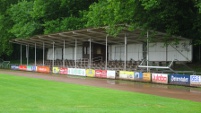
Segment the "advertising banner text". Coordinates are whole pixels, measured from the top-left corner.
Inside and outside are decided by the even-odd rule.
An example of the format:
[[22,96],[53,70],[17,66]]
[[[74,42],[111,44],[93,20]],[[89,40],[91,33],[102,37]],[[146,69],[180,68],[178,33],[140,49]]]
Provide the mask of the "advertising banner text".
[[11,65],[11,69],[14,70],[19,70],[19,66],[15,65]]
[[190,85],[193,86],[201,86],[201,76],[199,75],[190,75]]
[[19,70],[27,71],[27,66],[25,65],[19,65]]
[[61,67],[60,70],[59,74],[68,74],[68,68],[65,68]]
[[138,80],[136,81],[140,80],[139,81],[143,80],[143,73],[141,72],[134,72],[134,80]]
[[50,68],[47,66],[37,66],[37,72],[46,73],[50,73]]
[[116,71],[108,70],[107,71],[107,78],[115,79],[116,75]]
[[184,85],[190,85],[190,75],[176,74],[171,74],[169,77],[169,83],[171,84]]
[[60,72],[60,68],[58,67],[53,67],[53,69],[52,69],[54,74],[58,74]]
[[120,71],[119,74],[119,78],[125,79],[129,79],[134,80],[134,72],[128,71]]
[[159,83],[168,84],[168,74],[154,73],[152,73],[152,82],[155,83]]
[[95,77],[102,78],[107,78],[107,70],[95,70]]
[[87,69],[86,72],[86,76],[91,77],[95,77],[95,70],[91,69]]
[[145,81],[150,82],[151,80],[151,73],[143,73],[143,81]]
[[86,76],[86,70],[85,69],[73,68],[68,68],[68,74],[73,75]]
[[36,71],[37,66],[27,66],[27,71]]

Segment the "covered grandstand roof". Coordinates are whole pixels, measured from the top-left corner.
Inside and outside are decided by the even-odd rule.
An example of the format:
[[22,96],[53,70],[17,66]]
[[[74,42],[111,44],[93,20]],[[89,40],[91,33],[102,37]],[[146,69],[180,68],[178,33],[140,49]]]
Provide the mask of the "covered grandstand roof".
[[[106,44],[106,39],[107,33],[105,29],[106,28],[89,28],[85,29],[77,30],[72,31],[62,32],[45,35],[38,35],[31,37],[27,39],[21,39],[19,38],[10,40],[10,42],[23,45],[28,45],[34,47],[36,43],[37,48],[41,48],[43,47],[43,43],[45,43],[45,48],[52,48],[53,43],[54,41],[54,46],[58,48],[62,48],[65,40],[65,46],[68,47],[74,47],[75,45],[75,41],[77,38],[77,46],[81,46],[83,43],[88,41],[91,39],[93,43]],[[122,30],[116,37],[108,36],[107,41],[108,45],[115,44],[123,45],[125,42],[124,36],[125,37],[126,35],[127,39],[127,44],[132,43],[142,43],[146,42],[147,35],[141,36],[142,30],[136,30],[132,31],[126,30]],[[149,30],[149,36],[154,36],[153,40],[150,41],[154,42],[164,42],[166,35],[165,33],[157,32],[150,32]],[[177,37],[173,36],[174,37],[168,37],[168,41],[169,39],[171,41],[175,39],[182,40],[188,40],[186,39],[181,37]]]

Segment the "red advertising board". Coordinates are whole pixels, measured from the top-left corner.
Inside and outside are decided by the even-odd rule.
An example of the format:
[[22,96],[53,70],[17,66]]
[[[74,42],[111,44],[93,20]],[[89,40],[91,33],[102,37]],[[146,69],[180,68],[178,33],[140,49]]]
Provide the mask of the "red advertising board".
[[152,82],[156,83],[160,83],[167,84],[168,82],[168,74],[154,73],[152,73]]
[[95,70],[95,77],[103,78],[107,78],[107,70]]
[[60,70],[59,74],[68,74],[68,68],[60,68]]
[[50,73],[50,68],[47,66],[37,66],[37,72],[46,73]]
[[19,70],[27,71],[25,70],[27,70],[27,66],[25,65],[19,65]]

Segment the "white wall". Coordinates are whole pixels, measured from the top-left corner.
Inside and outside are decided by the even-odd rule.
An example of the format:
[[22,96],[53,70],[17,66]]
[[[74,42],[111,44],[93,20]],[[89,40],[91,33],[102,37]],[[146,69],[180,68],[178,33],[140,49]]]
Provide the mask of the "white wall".
[[68,47],[70,48],[65,48],[65,52],[64,59],[73,60],[74,60],[74,47]]
[[149,61],[166,61],[167,58],[167,61],[171,61],[175,59],[179,60],[180,61],[192,61],[192,45],[188,44],[191,42],[189,41],[180,41],[179,44],[175,45],[168,45],[167,49],[167,51],[165,46],[164,43],[150,43],[149,50]]
[[51,47],[49,50],[48,48],[47,56],[47,60],[52,60],[53,58],[53,49]]
[[164,43],[149,43],[149,61],[166,61],[166,45],[165,47]]
[[121,60],[119,59],[124,60],[124,46],[122,45],[110,45],[108,50],[109,58],[107,59],[112,60]]
[[61,61],[62,57],[62,48],[55,48],[55,59],[60,59]]
[[[74,56],[75,48],[73,47],[68,47],[70,48],[65,48],[65,54],[63,58],[66,59],[70,60],[74,60]],[[58,59],[60,59],[61,61],[62,57],[62,48],[55,48],[55,60]],[[53,58],[53,50],[51,47],[49,50],[48,48],[47,56],[47,60],[52,60]],[[80,46],[81,47],[77,47],[77,57],[76,55],[77,59],[83,58],[82,57],[82,47]]]
[[[164,43],[150,43],[149,46],[149,61],[166,61],[167,58],[167,61],[171,61],[175,59],[179,60],[180,61],[192,61],[192,45],[188,44],[191,42],[189,41],[180,41],[178,45],[169,45],[166,50]],[[128,44],[127,47],[127,61],[131,60],[132,59],[136,61],[142,60],[143,56],[143,44]],[[108,59],[111,60],[124,60],[124,52],[125,50],[124,45],[109,45],[108,50]],[[64,59],[73,60],[74,60],[74,51],[75,53],[74,47],[70,47],[65,49],[65,55]],[[62,59],[62,48],[55,48],[55,59]],[[82,54],[82,47],[80,46],[78,47],[77,48],[77,59],[81,59],[83,55]],[[50,49],[48,49],[47,55],[47,59],[50,60],[52,60],[52,55],[53,53],[52,48]]]
[[[62,48],[55,48],[54,55],[55,53],[54,60],[58,59],[62,59]],[[48,48],[47,56],[47,60],[53,60],[53,50],[51,47],[49,50]]]
[[168,46],[168,60],[170,61],[174,59],[176,59],[180,61],[192,61],[192,50],[193,52],[192,47],[192,45],[188,44],[191,42],[189,41],[181,41],[181,43],[180,41],[178,45],[176,45]]
[[[141,60],[143,58],[142,55],[142,44],[128,44],[127,47],[127,61],[131,60],[132,59],[136,61]],[[124,45],[110,45],[108,50],[109,52],[108,51],[109,55],[109,60],[124,60],[124,52],[125,50]]]
[[77,48],[77,57],[76,55],[77,59],[81,59],[83,56],[82,51],[82,47],[80,46],[78,47]]
[[141,61],[143,58],[143,45],[141,44],[128,44],[127,47],[127,59],[128,61],[132,59],[136,61],[140,61],[139,60]]

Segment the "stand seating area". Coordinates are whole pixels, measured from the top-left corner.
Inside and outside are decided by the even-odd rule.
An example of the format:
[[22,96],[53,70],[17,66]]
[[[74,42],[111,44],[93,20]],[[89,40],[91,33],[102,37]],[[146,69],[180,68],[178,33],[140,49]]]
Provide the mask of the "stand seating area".
[[[106,65],[106,62],[104,61],[92,61],[91,63],[91,67],[88,59],[80,59],[82,60],[77,60],[76,63],[76,68],[80,68],[87,69],[90,67],[92,68],[90,69],[100,69],[104,70]],[[124,63],[125,63],[124,61],[112,60],[113,61],[108,61],[107,64],[107,69],[110,70],[124,70]],[[138,66],[140,62],[132,61],[126,61],[126,70],[129,71],[133,71],[137,69],[137,64]],[[75,68],[75,61],[73,60],[64,60],[64,67],[71,68]],[[54,66],[57,67],[63,67],[63,60],[54,60]],[[52,64],[53,66],[52,60],[46,60],[44,63],[44,65],[52,67]],[[41,65],[43,64],[42,61],[38,61],[37,64],[37,65]]]

